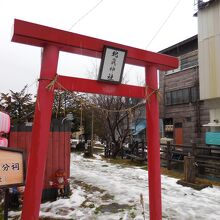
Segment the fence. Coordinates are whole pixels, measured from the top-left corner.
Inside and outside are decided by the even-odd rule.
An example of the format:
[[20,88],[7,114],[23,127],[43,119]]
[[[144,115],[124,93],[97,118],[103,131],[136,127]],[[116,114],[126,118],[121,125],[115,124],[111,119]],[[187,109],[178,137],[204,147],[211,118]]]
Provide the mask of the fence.
[[[160,145],[161,158],[162,166],[166,166],[168,170],[175,169],[178,167],[178,169],[183,169],[184,163],[184,156],[190,155],[195,157],[196,172],[197,176],[210,176],[215,178],[220,179],[220,146],[199,145],[195,144],[189,145],[177,145],[167,142],[166,144],[162,143]],[[136,143],[130,144],[128,148],[123,148],[122,155],[120,153],[119,155],[126,158],[138,161],[143,162],[147,161],[147,144],[144,142],[138,142],[140,143],[134,142]],[[105,151],[105,156],[109,158],[112,154],[113,146],[107,144]]]
[[183,160],[184,156],[191,155],[195,157],[195,162],[197,169],[197,174],[201,176],[208,175],[214,176],[215,177],[220,178],[220,147],[215,146],[203,145],[205,146],[195,144],[189,145],[179,145],[171,144],[170,142],[166,142],[168,143],[166,144],[161,143],[161,159],[166,165],[167,169],[171,170],[172,169],[174,164],[183,164]]

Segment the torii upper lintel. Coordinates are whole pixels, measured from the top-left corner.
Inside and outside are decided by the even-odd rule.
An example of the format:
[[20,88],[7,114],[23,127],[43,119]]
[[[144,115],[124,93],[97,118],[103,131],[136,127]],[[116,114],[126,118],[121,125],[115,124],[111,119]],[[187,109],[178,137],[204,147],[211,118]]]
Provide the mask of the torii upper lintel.
[[106,45],[114,47],[123,49],[128,51],[126,63],[141,66],[152,65],[156,66],[160,70],[167,70],[174,69],[178,67],[178,60],[175,58],[167,55],[161,54],[156,53],[132,47],[123,45],[116,43],[103,40],[74,33],[53,28],[20,20],[15,19],[14,26],[14,31],[12,39],[13,42],[21,43],[41,47],[43,47],[47,44],[58,46],[60,51],[75,53],[80,55],[84,55],[89,56],[96,58],[100,58],[103,50],[103,46]]

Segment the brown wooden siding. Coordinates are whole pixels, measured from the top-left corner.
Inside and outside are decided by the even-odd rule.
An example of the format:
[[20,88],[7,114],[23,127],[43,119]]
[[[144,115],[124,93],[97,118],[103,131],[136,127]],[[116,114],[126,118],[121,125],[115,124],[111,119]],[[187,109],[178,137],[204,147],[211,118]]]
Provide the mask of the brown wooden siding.
[[[160,72],[160,91],[163,98],[160,104],[160,119],[166,119],[170,118],[173,122],[173,124],[178,123],[182,123],[183,139],[183,144],[188,144],[192,142],[204,143],[205,129],[202,125],[209,122],[209,112],[203,101],[191,102],[183,104],[176,104],[166,105],[165,100],[165,96],[166,92],[170,92],[193,87],[199,87],[199,79],[198,66],[192,66],[190,69],[190,67],[176,72],[172,74],[166,74],[166,72]],[[175,54],[180,58],[190,62],[194,60],[198,59],[198,51],[194,49],[193,51],[189,51],[184,54],[179,54],[181,55]],[[173,131],[174,142],[175,144],[175,136]],[[169,54],[168,50],[165,54]]]

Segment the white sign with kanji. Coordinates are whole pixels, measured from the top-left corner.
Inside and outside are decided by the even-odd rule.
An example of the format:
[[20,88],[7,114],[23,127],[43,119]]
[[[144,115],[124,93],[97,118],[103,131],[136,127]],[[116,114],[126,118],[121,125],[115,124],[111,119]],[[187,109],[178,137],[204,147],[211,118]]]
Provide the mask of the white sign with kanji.
[[98,80],[113,83],[121,83],[125,62],[127,51],[121,49],[110,47],[105,46],[104,51],[101,62]]
[[2,148],[0,150],[0,187],[3,187],[13,185],[19,185],[24,183],[24,166],[23,153],[18,151]]

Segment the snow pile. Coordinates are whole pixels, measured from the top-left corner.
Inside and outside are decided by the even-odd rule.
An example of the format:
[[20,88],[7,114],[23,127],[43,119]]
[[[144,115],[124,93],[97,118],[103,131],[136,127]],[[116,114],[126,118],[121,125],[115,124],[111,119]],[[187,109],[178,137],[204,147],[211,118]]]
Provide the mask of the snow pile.
[[[85,159],[81,155],[71,154],[71,176],[70,181],[73,193],[69,199],[60,199],[54,202],[50,202],[42,204],[40,213],[41,219],[47,218],[54,219],[66,219],[89,220],[128,220],[132,219],[139,220],[143,220],[143,211],[140,202],[140,194],[144,196],[145,212],[145,217],[149,220],[148,187],[148,172],[138,167],[127,167],[106,162],[99,157],[95,159]],[[198,191],[176,184],[177,179],[162,176],[162,193],[163,215],[163,219],[182,220],[215,220],[220,219],[220,187],[208,188]]]

